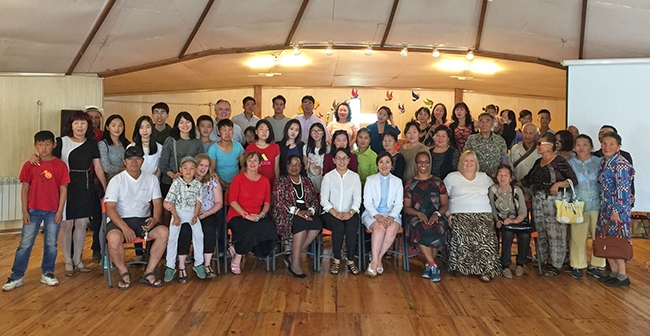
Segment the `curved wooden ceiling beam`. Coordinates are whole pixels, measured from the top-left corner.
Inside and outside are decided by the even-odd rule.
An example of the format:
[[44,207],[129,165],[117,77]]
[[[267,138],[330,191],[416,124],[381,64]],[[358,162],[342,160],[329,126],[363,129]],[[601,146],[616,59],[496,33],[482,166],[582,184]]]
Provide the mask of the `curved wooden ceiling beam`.
[[483,0],[482,3],[477,32],[476,39],[474,46],[474,50],[478,51],[479,49],[480,51],[480,46],[485,19],[488,4],[488,0]]
[[211,8],[214,3],[214,0],[208,0],[208,2],[204,8],[192,31],[190,35],[186,41],[178,56],[179,59],[183,57],[185,54],[202,24],[204,20]]
[[66,75],[71,75],[94,38],[117,0],[108,0],[102,9],[98,18],[93,25],[90,31],[69,67],[67,71],[66,70]]
[[309,0],[303,0],[303,1],[297,15],[295,19],[288,35],[286,39],[284,44],[285,46],[289,46],[291,42],[304,13],[309,2]]
[[583,59],[584,53],[585,37],[586,23],[587,12],[588,0],[583,0],[582,3],[581,24],[580,36],[579,47],[579,53],[578,57],[579,59]]
[[380,47],[384,47],[387,39],[389,35],[397,8],[399,3],[399,0],[394,0],[390,15],[387,24],[383,37],[381,41]]

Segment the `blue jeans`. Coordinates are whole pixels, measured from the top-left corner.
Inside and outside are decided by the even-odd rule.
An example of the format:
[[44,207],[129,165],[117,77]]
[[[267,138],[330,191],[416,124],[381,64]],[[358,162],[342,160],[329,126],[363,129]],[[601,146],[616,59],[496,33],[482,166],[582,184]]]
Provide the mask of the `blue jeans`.
[[32,249],[40,228],[40,223],[44,222],[44,253],[41,268],[43,274],[50,272],[54,272],[55,263],[57,255],[57,242],[60,225],[54,223],[55,212],[51,212],[39,210],[29,210],[30,220],[31,224],[23,224],[20,244],[16,252],[14,262],[12,269],[11,279],[19,279],[23,277],[27,268]]

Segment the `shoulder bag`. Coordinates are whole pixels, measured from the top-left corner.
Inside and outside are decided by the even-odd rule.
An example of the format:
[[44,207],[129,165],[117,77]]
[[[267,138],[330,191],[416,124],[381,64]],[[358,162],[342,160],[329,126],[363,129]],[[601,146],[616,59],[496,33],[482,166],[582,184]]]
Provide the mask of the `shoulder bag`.
[[604,228],[602,234],[595,237],[593,245],[593,252],[595,256],[603,258],[614,259],[631,259],[633,255],[632,241],[622,236],[621,230],[623,223],[617,223],[618,231],[616,236],[610,236],[606,235],[607,231],[607,227]]

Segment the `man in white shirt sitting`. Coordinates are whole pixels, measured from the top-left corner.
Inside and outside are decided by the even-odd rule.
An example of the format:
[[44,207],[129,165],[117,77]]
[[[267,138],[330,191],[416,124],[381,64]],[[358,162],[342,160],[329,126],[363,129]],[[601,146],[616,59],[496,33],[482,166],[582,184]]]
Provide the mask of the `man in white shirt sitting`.
[[[158,181],[155,175],[141,172],[144,154],[141,148],[134,146],[127,149],[124,155],[125,170],[113,177],[107,187],[104,200],[106,208],[106,213],[110,221],[106,226],[109,256],[121,275],[117,287],[122,290],[128,289],[131,284],[131,278],[124,262],[124,242],[131,243],[138,237],[142,238],[146,236],[154,240],[150,250],[148,263],[140,282],[153,287],[162,287],[162,282],[157,276],[154,271],[166,247],[168,238],[168,228],[158,223],[162,212],[162,197]],[[150,203],[153,203],[153,216],[150,209]]]

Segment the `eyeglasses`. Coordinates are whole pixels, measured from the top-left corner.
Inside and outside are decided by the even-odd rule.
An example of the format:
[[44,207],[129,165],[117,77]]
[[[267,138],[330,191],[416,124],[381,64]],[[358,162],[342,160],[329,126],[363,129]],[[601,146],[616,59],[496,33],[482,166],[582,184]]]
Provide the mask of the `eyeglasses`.
[[537,146],[546,145],[551,145],[554,143],[550,142],[545,142],[539,141],[537,144]]
[[345,156],[347,157],[335,157],[335,160],[342,161],[349,160],[349,157]]
[[324,133],[323,130],[318,129],[314,129],[310,132],[313,133]]
[[288,164],[288,167],[301,167],[301,164],[300,163],[290,164],[292,163]]
[[154,115],[158,116],[165,115],[168,113],[164,111],[163,112],[155,111],[157,112],[153,112],[153,116]]

